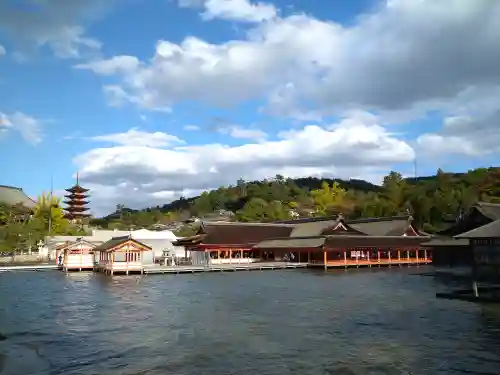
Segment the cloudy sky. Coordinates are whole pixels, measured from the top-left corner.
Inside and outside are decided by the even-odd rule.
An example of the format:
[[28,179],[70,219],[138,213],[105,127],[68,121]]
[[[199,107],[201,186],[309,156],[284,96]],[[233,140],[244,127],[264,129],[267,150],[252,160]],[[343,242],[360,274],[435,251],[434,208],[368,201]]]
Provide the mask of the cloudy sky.
[[499,163],[500,137],[500,0],[278,0],[266,2],[247,0],[20,0],[0,2],[0,183],[19,186],[34,196],[49,188],[52,174],[56,191],[72,185],[77,170],[83,185],[92,189],[92,213],[99,215],[111,211],[118,202],[136,208],[159,204],[235,182],[238,178],[259,179],[280,174],[287,176],[330,176],[365,179],[377,183],[391,168],[410,176],[416,159],[419,175],[434,173],[439,167],[452,172]]

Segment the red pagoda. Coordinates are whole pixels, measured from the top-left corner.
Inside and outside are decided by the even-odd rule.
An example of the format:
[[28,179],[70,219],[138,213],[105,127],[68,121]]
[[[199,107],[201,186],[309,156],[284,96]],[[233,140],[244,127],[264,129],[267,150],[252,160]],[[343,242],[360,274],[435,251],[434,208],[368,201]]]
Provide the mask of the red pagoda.
[[90,209],[86,207],[90,202],[86,199],[90,196],[87,194],[90,189],[86,189],[79,185],[79,178],[77,173],[76,184],[72,187],[68,189],[64,189],[70,194],[65,195],[66,200],[63,202],[66,204],[65,213],[66,218],[72,221],[80,221],[84,218],[89,216],[91,216],[85,213]]

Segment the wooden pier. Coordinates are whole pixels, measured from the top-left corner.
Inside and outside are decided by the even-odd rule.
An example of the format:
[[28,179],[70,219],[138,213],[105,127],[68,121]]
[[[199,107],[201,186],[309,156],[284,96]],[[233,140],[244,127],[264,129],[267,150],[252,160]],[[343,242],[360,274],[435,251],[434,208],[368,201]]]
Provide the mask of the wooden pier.
[[49,270],[53,270],[60,269],[60,267],[54,264],[41,264],[37,265],[30,265],[8,266],[0,266],[0,272],[15,271],[36,271]]
[[268,270],[287,269],[307,268],[307,263],[295,263],[273,262],[257,262],[259,263],[241,264],[232,264],[188,266],[152,266],[144,267],[143,274],[172,274],[191,273],[214,272],[224,272]]

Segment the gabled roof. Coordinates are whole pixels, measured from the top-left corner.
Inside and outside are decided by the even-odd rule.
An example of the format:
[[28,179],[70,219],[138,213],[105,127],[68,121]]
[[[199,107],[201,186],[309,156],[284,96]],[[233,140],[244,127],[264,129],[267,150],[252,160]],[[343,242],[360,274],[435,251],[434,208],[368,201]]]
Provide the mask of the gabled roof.
[[[368,218],[352,220],[344,220],[342,216],[332,219],[331,217],[321,218],[313,218],[316,220],[299,220],[290,237],[318,236],[321,235],[350,235],[387,236],[403,236],[412,227],[417,234],[422,234],[417,229],[412,226],[413,218],[408,215],[403,216],[398,216],[378,218]],[[331,231],[339,225],[341,225],[347,230],[339,230],[334,233]]]
[[35,205],[35,201],[28,197],[21,188],[10,186],[4,185],[0,185],[0,203],[7,204],[5,205],[13,206],[17,204],[20,204],[28,208],[33,208]]
[[68,242],[66,243],[61,245],[56,248],[58,250],[62,250],[71,249],[75,247],[77,247],[81,245],[85,245],[91,248],[95,248],[98,244],[90,242],[82,238],[79,238],[75,241]]
[[[409,215],[402,216],[398,216],[379,218],[370,218],[346,221],[346,224],[357,231],[364,233],[370,236],[402,236],[409,230],[413,222],[413,218]],[[417,230],[414,228],[415,232],[419,234]]]
[[500,238],[500,220],[497,220],[485,225],[484,225],[472,230],[458,235],[453,238],[461,239],[488,238]]
[[290,237],[300,237],[313,236],[317,236],[321,235],[324,230],[329,228],[334,227],[340,223],[338,219],[333,220],[303,222],[296,225],[291,234]]
[[500,219],[500,204],[485,202],[478,202],[470,208],[478,210],[481,214],[488,218],[492,220],[492,221]]
[[492,221],[499,220],[500,218],[500,204],[479,201],[470,207],[469,211],[458,220],[450,227],[440,231],[436,234],[451,236],[460,234],[475,229]]
[[128,242],[130,242],[147,249],[151,250],[153,249],[149,246],[139,241],[134,239],[130,236],[123,236],[121,237],[115,237],[94,248],[94,251],[112,251],[116,248]]

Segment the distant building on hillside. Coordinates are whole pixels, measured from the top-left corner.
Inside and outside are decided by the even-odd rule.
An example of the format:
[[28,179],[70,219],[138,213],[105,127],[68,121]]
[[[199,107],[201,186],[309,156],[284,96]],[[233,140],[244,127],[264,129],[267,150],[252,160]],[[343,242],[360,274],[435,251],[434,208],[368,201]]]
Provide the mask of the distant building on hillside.
[[85,212],[90,209],[87,207],[90,202],[87,200],[89,196],[89,190],[79,185],[79,178],[77,173],[76,184],[72,187],[68,189],[64,189],[69,193],[65,195],[66,200],[63,202],[66,204],[65,213],[66,218],[70,220],[75,222],[80,221],[84,218],[90,216]]
[[4,185],[0,185],[0,203],[5,205],[12,206],[19,204],[27,208],[33,208],[35,205],[35,201],[26,195],[22,189],[22,188]]

